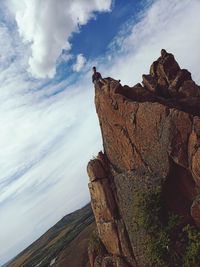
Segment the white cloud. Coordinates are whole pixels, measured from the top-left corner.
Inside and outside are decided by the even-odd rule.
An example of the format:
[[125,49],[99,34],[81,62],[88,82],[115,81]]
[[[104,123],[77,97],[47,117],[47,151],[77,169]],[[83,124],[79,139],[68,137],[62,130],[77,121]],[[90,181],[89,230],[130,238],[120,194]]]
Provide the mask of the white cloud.
[[[1,149],[0,154],[1,177],[0,178],[0,225],[4,230],[0,236],[0,256],[1,260],[7,259],[26,246],[35,238],[39,236],[50,226],[63,216],[85,204],[89,201],[89,195],[87,187],[88,180],[86,172],[86,166],[89,159],[101,149],[101,141],[100,134],[93,103],[93,91],[88,80],[81,84],[77,84],[71,87],[66,87],[67,82],[54,86],[42,89],[43,93],[39,89],[32,93],[30,89],[25,95],[23,91],[18,94],[15,90],[16,84],[14,80],[11,89],[13,90],[12,101],[8,98],[1,99],[0,118],[2,128],[1,132],[0,145]],[[63,92],[56,95],[53,94],[62,86],[65,88]],[[22,238],[19,244],[19,234]],[[31,83],[27,83],[28,88]],[[20,81],[21,84],[26,81]],[[7,88],[1,88],[3,91]],[[13,215],[15,219],[13,223]]]
[[82,55],[84,54],[79,54],[78,56],[77,54],[76,62],[73,66],[73,70],[77,72],[81,72],[80,71],[84,66],[86,62],[86,58]]
[[[0,257],[1,261],[7,260],[23,248],[64,215],[86,203],[89,199],[87,185],[86,162],[101,149],[101,140],[97,118],[93,104],[94,92],[91,83],[91,66],[96,65],[103,76],[112,76],[127,84],[132,85],[140,81],[143,73],[148,73],[150,65],[159,55],[161,48],[165,48],[174,54],[182,68],[188,68],[192,73],[195,80],[200,83],[199,65],[200,59],[199,47],[200,39],[200,18],[199,14],[200,4],[199,0],[160,0],[154,2],[152,6],[144,13],[138,24],[129,24],[130,32],[121,33],[117,40],[120,50],[111,50],[109,55],[102,56],[94,62],[85,62],[85,76],[79,75],[75,84],[70,85],[71,80],[65,80],[58,84],[48,85],[40,81],[30,80],[26,73],[25,69],[28,53],[22,53],[27,50],[15,40],[14,42],[7,29],[0,29],[0,48],[5,54],[6,64],[0,60],[0,120],[1,124],[0,139],[0,166],[1,172],[0,185],[0,229],[2,229],[0,237]],[[17,56],[16,61],[10,60],[9,50],[14,51],[13,56]],[[25,3],[19,0],[19,4]],[[79,7],[74,7],[76,11]],[[6,47],[10,47],[7,52]]]
[[[64,215],[86,204],[89,200],[87,185],[88,180],[86,172],[86,165],[88,161],[101,147],[100,133],[94,109],[93,100],[94,95],[89,78],[84,78],[84,83],[78,81],[71,86],[71,79],[62,81],[58,84],[47,84],[43,81],[30,79],[26,71],[27,54],[25,48],[15,34],[6,28],[0,26],[0,50],[3,56],[0,60],[0,120],[1,124],[0,141],[0,167],[1,171],[0,180],[0,226],[3,230],[0,236],[0,265],[21,250]],[[51,205],[52,210],[48,209]]]
[[57,1],[53,0],[9,0],[7,1],[10,11],[11,9],[16,17],[17,24],[19,28],[19,32],[24,41],[30,43],[32,54],[29,59],[29,70],[33,76],[41,78],[46,77],[52,78],[55,74],[56,70],[56,61],[60,55],[62,49],[70,50],[71,46],[69,39],[73,32],[78,31],[79,27],[78,26],[86,24],[94,15],[94,11],[102,12],[109,11],[111,6],[111,0],[89,0],[85,1],[81,0],[61,0]]
[[[115,76],[120,77],[123,83],[134,84],[141,81],[142,74],[149,72],[149,68],[152,62],[159,57],[159,51],[163,48],[174,54],[182,68],[186,68],[191,71],[193,77],[196,82],[200,83],[199,61],[200,61],[199,45],[200,41],[200,29],[198,25],[200,24],[200,16],[198,15],[200,8],[200,0],[185,0],[181,1],[175,0],[158,0],[153,2],[153,3],[147,11],[141,15],[141,20],[135,25],[133,20],[133,23],[129,25],[129,31],[127,35],[127,29],[118,36],[115,40],[116,45],[112,45],[113,50],[109,51],[113,54],[113,59],[106,67],[105,73],[109,73],[108,76]],[[116,46],[118,50],[115,49]]]
[[[1,134],[2,138],[0,144],[1,150],[1,164],[2,168],[1,173],[2,180],[0,196],[0,217],[2,218],[0,224],[3,230],[0,237],[1,257],[2,261],[6,255],[10,256],[19,251],[26,246],[35,238],[39,236],[50,226],[63,216],[85,204],[89,201],[89,196],[87,186],[88,180],[86,172],[86,165],[89,160],[101,147],[101,142],[99,130],[93,105],[93,96],[90,86],[85,84],[85,86],[80,88],[78,87],[68,88],[69,92],[65,91],[58,96],[48,100],[44,103],[28,103],[20,108],[12,109],[11,114],[3,113],[1,118],[5,129]],[[23,237],[20,243],[18,237],[19,235]],[[14,215],[14,223],[11,222]],[[9,221],[9,229],[7,227]]]

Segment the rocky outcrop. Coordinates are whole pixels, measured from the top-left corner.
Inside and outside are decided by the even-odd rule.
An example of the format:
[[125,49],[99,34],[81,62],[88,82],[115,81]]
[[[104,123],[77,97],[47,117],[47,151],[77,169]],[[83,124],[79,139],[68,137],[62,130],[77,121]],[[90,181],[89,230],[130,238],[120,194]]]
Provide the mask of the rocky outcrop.
[[[200,87],[192,80],[191,75],[188,71],[180,68],[173,55],[168,53],[163,49],[159,58],[151,65],[149,75],[143,75],[143,85],[139,84],[132,87],[123,86],[117,81],[110,78],[105,79],[105,85],[97,84],[95,90],[95,103],[102,133],[104,151],[99,153],[96,159],[90,161],[87,168],[90,179],[89,188],[91,196],[91,202],[97,225],[99,236],[107,251],[104,257],[98,266],[131,266],[135,267],[168,266],[183,266],[187,260],[188,238],[185,233],[185,224],[196,228],[200,227],[200,205],[199,198],[200,176]],[[155,249],[158,244],[159,252]]]
[[[114,185],[111,180],[112,178],[110,175],[108,167],[108,163],[103,153],[101,151],[96,159],[89,162],[88,167],[88,172],[90,179],[89,189],[91,194],[92,203],[93,211],[94,212],[99,236],[104,245],[109,253],[113,255],[122,255],[132,264],[134,264],[134,257],[129,238],[123,221],[118,209],[117,203],[115,199],[115,190],[113,187]],[[124,265],[116,265],[120,267]],[[123,260],[121,258],[120,262]],[[104,264],[103,266],[108,266]]]

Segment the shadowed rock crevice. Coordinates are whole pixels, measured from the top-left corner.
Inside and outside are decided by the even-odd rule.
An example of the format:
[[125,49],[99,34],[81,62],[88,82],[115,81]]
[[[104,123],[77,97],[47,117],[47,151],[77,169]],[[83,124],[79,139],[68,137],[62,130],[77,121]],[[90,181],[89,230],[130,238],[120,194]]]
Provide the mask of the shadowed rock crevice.
[[[101,258],[101,262],[94,267],[123,267],[127,266],[138,267],[158,267],[167,266],[171,267],[180,266],[186,267],[185,262],[191,261],[187,253],[190,244],[186,232],[193,231],[198,234],[200,223],[200,116],[200,88],[192,79],[190,72],[180,68],[173,55],[162,49],[161,56],[151,65],[149,75],[143,75],[143,82],[132,87],[122,85],[117,81],[111,78],[104,79],[104,84],[97,84],[95,88],[95,103],[101,129],[104,151],[88,164],[88,174],[90,178],[89,186],[93,211],[95,216],[99,236],[106,249],[106,254]],[[197,254],[192,256],[197,263],[200,251],[200,244],[195,244],[199,250]]]
[[164,196],[166,203],[167,209],[171,212],[178,214],[183,218],[185,223],[189,223],[193,220],[190,211],[193,201],[195,197],[198,193],[197,187],[193,178],[189,170],[184,168],[181,166],[172,161],[170,163],[170,171],[168,176],[167,176],[165,184],[163,186],[163,190]]

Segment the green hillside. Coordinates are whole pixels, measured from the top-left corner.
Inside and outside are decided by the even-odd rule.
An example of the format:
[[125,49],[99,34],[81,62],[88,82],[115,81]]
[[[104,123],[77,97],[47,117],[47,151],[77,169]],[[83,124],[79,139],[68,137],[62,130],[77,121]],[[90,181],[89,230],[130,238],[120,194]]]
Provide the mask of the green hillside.
[[[71,261],[69,263],[71,267],[78,267],[77,263],[73,263],[74,257],[77,258],[76,255],[79,255],[79,262],[83,264],[78,266],[83,267],[87,266],[88,259],[87,256],[87,248],[88,240],[95,226],[94,219],[90,204],[64,217],[56,224],[37,240],[22,252],[11,262],[6,267],[41,267],[54,266],[59,267],[66,266],[66,258]],[[71,255],[75,252],[75,256]]]

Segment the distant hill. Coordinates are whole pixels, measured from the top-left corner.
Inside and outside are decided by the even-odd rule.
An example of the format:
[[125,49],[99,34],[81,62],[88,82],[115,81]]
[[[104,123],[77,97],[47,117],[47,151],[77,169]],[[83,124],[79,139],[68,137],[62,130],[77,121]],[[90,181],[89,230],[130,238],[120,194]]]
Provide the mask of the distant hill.
[[95,227],[94,218],[91,208],[90,203],[84,207],[64,217],[56,224],[37,240],[6,265],[6,267],[48,267],[46,266],[61,267],[67,266],[74,267],[88,267],[88,257],[87,253],[88,241],[92,232]]

